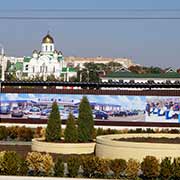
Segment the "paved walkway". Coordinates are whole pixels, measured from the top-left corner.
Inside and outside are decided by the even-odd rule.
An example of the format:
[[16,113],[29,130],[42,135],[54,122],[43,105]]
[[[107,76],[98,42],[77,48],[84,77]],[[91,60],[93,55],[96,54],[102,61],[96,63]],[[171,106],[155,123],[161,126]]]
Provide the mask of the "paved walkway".
[[25,146],[30,145],[33,143],[30,141],[25,142],[27,141],[0,141],[0,145],[27,145]]

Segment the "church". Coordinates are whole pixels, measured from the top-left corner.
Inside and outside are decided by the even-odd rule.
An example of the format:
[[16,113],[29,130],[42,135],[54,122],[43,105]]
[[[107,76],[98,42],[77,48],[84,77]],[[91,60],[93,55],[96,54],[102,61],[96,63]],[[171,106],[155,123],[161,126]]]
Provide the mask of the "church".
[[61,51],[57,51],[55,48],[54,40],[52,36],[48,33],[47,34],[42,40],[41,47],[41,51],[34,50],[32,54],[32,57],[28,56],[24,57],[22,62],[16,62],[12,67],[11,65],[10,72],[15,71],[16,73],[16,77],[20,79],[24,78],[27,79],[32,79],[38,77],[43,77],[43,80],[47,80],[47,77],[52,75],[57,79],[67,81],[72,77],[76,77],[77,73],[74,68],[70,67],[67,67],[67,63],[65,63],[64,58]]
[[24,57],[23,62],[23,73],[27,75],[29,78],[38,77],[36,76],[47,78],[47,76],[54,75],[55,78],[59,78],[62,72],[63,67],[65,66],[64,63],[64,59],[62,53],[59,51],[55,50],[54,39],[50,36],[49,32],[42,40],[41,51],[39,52],[36,50],[33,51],[32,57]]

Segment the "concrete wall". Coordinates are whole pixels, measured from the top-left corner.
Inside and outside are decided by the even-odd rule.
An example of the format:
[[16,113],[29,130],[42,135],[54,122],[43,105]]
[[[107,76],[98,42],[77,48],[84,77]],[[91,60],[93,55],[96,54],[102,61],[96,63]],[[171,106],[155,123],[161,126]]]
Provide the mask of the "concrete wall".
[[175,157],[180,157],[180,144],[174,144],[154,143],[146,143],[126,142],[122,142],[114,140],[113,139],[123,138],[134,137],[164,137],[171,138],[180,137],[180,135],[178,134],[119,134],[117,135],[112,135],[98,136],[96,140],[96,156],[100,157],[101,158],[111,159],[122,158],[127,160],[131,158],[136,159],[140,161],[142,161],[145,156],[150,155],[155,156],[160,159],[166,157],[166,156]]
[[44,142],[42,138],[37,138],[39,139],[33,139],[32,142],[32,151],[46,152],[50,153],[67,154],[89,154],[94,153],[95,145],[95,143],[60,143]]

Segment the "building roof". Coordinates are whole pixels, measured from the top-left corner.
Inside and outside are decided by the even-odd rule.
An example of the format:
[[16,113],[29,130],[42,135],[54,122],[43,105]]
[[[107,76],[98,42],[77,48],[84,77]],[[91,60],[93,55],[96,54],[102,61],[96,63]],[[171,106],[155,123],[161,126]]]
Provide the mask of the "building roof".
[[71,72],[76,72],[76,70],[72,67],[63,67],[62,69],[62,73]]
[[31,58],[32,57],[24,57],[23,62],[30,62]]
[[118,72],[113,72],[107,75],[106,77],[109,78],[180,78],[180,74],[176,72],[170,72],[155,74],[139,74],[131,72],[127,72],[117,71]]
[[51,37],[49,33],[42,39],[42,43],[50,43],[50,44],[54,43],[54,39]]

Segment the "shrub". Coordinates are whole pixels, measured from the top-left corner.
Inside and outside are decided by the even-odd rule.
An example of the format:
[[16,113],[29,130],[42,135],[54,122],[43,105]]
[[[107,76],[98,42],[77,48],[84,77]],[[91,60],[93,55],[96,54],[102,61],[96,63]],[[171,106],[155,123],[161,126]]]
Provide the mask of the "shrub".
[[25,159],[21,159],[20,166],[19,170],[18,175],[22,176],[26,176],[28,172],[28,167],[27,163]]
[[31,128],[28,128],[24,126],[20,127],[19,127],[17,131],[18,135],[17,138],[22,141],[31,141],[33,137],[33,132]]
[[78,175],[80,164],[79,157],[75,156],[70,156],[72,157],[69,157],[67,162],[68,176],[71,177],[77,177]]
[[140,164],[137,160],[131,159],[129,159],[127,163],[127,166],[125,172],[127,177],[132,179],[136,179],[138,176],[138,174],[140,170]]
[[18,136],[18,126],[12,126],[7,128],[8,136],[12,139],[16,139]]
[[98,167],[97,160],[98,162],[98,158],[94,156],[83,156],[81,159],[81,167],[83,171],[83,176],[89,178],[95,177],[95,174]]
[[52,156],[51,156],[48,154],[42,154],[38,152],[29,152],[26,158],[27,163],[29,172],[32,174],[30,175],[38,176],[42,176],[40,175],[47,176],[51,176],[53,173],[53,169],[54,165],[53,161]]
[[110,163],[110,168],[113,172],[114,174],[114,178],[119,178],[120,175],[123,174],[127,166],[126,161],[123,159],[113,159],[115,160],[111,160]]
[[143,176],[147,179],[157,178],[160,174],[160,166],[159,161],[155,158],[157,157],[151,156],[146,156],[143,160],[143,162],[141,164],[141,169],[143,173]]
[[0,174],[3,175],[18,175],[18,171],[20,167],[21,163],[20,157],[18,156],[16,152],[12,151],[2,151],[4,152],[0,152]]
[[172,168],[173,176],[174,179],[180,179],[180,157],[176,158],[174,158],[174,160],[172,164]]
[[162,179],[167,179],[167,180],[171,177],[172,173],[172,167],[171,158],[165,157],[167,158],[164,158],[161,162],[160,167],[161,167],[160,171],[160,175]]
[[34,132],[34,137],[37,138],[41,138],[42,137],[42,133],[41,132],[43,128],[41,127],[37,127]]
[[101,159],[97,159],[97,167],[95,175],[96,178],[107,178],[108,177],[109,167],[109,162],[107,160]]
[[91,107],[87,98],[87,97],[84,96],[81,101],[79,108],[78,125],[78,140],[81,142],[85,142],[92,141],[93,139],[94,127],[94,123]]
[[77,129],[73,115],[70,113],[67,121],[65,130],[64,132],[64,136],[65,142],[70,143],[76,143],[78,140],[78,134]]
[[0,140],[6,140],[7,138],[7,134],[8,136],[7,131],[7,130],[5,126],[0,126]]
[[63,160],[61,156],[58,156],[55,163],[54,170],[54,176],[57,177],[63,177],[64,175],[64,164]]
[[51,142],[56,142],[60,140],[61,138],[61,123],[60,116],[57,103],[55,101],[52,106],[52,110],[49,117],[47,126],[46,131],[46,136],[45,134],[46,141]]

